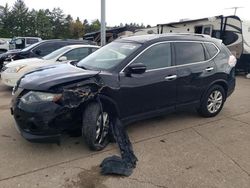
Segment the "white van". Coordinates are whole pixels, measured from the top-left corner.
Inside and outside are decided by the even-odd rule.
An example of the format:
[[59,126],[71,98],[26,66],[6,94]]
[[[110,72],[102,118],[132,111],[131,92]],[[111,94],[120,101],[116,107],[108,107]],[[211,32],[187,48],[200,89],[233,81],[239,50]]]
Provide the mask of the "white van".
[[32,44],[36,43],[42,40],[41,38],[37,37],[15,37],[10,41],[9,45],[9,49],[11,50],[16,49],[23,49],[31,45]]

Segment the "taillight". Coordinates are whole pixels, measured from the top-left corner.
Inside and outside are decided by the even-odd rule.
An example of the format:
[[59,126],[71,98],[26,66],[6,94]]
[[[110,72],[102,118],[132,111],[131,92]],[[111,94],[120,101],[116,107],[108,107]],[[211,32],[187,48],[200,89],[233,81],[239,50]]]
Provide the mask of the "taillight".
[[230,55],[229,60],[228,58],[228,63],[230,67],[235,67],[237,61],[234,55]]

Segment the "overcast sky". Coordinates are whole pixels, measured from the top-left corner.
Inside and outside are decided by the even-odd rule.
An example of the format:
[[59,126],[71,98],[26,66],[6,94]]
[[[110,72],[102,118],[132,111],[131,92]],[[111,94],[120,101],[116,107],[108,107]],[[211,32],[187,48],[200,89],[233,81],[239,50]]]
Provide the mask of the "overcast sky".
[[[237,10],[237,15],[242,18],[250,20],[250,0],[209,0],[205,1],[197,0],[152,0],[154,1],[146,0],[106,0],[106,21],[108,26],[118,25],[121,23],[142,23],[146,25],[150,24],[152,26],[161,23],[166,23],[188,18],[191,19],[207,17],[218,15],[229,15],[234,13],[234,10],[226,8],[235,7],[245,7]],[[71,14],[74,18],[79,17],[83,20],[84,19],[92,20],[96,19],[100,19],[100,5],[101,0],[23,0],[29,8],[39,9],[41,8],[45,9],[47,8],[52,9],[56,7],[63,9],[65,14]],[[5,5],[7,2],[11,7],[16,0],[0,0],[0,5]]]

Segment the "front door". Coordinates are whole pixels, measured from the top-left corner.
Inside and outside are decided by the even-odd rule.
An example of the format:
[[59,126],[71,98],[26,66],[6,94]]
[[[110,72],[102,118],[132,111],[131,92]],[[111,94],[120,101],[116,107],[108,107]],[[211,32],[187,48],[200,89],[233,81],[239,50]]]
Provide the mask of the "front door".
[[121,98],[119,106],[120,106],[122,116],[126,117],[153,112],[160,110],[164,108],[175,108],[176,98],[176,69],[172,67],[171,48],[171,44],[168,42],[156,44],[146,49],[146,50],[133,60],[131,64],[139,63],[143,63],[147,68],[146,72],[142,74],[133,74],[127,77],[122,71],[120,74],[120,96]]

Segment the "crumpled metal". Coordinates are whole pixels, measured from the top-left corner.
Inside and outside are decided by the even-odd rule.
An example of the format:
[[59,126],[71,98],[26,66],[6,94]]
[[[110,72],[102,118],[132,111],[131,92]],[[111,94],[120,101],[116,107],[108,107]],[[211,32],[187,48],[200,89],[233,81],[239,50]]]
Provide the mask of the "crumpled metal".
[[102,162],[100,166],[101,168],[101,174],[106,175],[116,174],[117,175],[129,176],[133,173],[133,169],[136,167],[136,163],[138,160],[134,153],[133,148],[128,136],[127,131],[126,131],[124,126],[121,121],[117,118],[116,117],[114,121],[111,125],[112,129],[112,133],[119,147],[121,155],[121,157],[115,155],[110,157],[105,158]]

